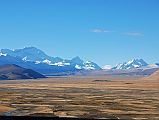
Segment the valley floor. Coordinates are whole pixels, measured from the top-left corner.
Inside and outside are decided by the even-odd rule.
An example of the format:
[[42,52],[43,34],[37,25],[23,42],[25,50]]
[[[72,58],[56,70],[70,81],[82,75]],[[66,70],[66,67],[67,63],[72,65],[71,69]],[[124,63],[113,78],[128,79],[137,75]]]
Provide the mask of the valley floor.
[[35,80],[26,80],[0,81],[0,115],[13,116],[53,116],[68,117],[91,118],[98,118],[130,119],[154,119],[159,120],[159,81],[155,80],[144,80],[140,78],[106,77],[60,77],[58,78],[51,78]]

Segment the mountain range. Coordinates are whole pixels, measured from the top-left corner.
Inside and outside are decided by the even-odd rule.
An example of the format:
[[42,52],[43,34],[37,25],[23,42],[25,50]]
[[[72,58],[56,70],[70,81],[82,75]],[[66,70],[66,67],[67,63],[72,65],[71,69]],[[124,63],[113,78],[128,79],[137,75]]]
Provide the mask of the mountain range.
[[101,67],[97,64],[91,61],[84,61],[79,57],[78,56],[71,59],[72,60],[65,59],[58,57],[53,57],[46,54],[41,50],[37,48],[33,47],[26,47],[22,49],[16,49],[12,50],[8,49],[1,49],[0,54],[0,65],[11,64],[15,64],[19,66],[23,67],[27,69],[31,69],[43,74],[56,74],[61,73],[65,75],[67,71],[67,73],[75,74],[75,72],[81,73],[81,71],[84,71],[84,73],[88,73],[90,71],[103,71],[105,69],[110,73],[112,74],[115,70],[115,73],[121,71],[128,71],[141,70],[139,71],[150,69],[155,69],[159,68],[159,64],[149,64],[142,59],[134,59],[127,62],[120,63],[115,66],[116,67],[110,67],[112,66],[108,65]]
[[142,59],[134,59],[130,60],[130,61],[117,64],[115,67],[111,67],[110,65],[106,65],[101,68],[105,70],[111,70],[109,69],[114,70],[124,70],[139,69],[148,69],[155,68],[159,68],[159,63],[151,64],[149,64]]
[[22,49],[16,49],[12,50],[8,49],[1,49],[0,54],[0,65],[9,64],[15,64],[21,66],[25,68],[32,69],[42,73],[60,72],[72,71],[87,70],[100,70],[101,68],[95,63],[91,61],[87,61],[85,62],[78,57],[79,56],[72,58],[74,59],[69,60],[60,58],[61,57],[52,57],[47,55],[42,51],[41,50],[34,47],[26,47]]
[[147,63],[142,59],[134,59],[132,60],[131,60],[127,62],[117,64],[116,66],[111,69],[127,69],[140,68],[144,66],[147,66],[149,64]]

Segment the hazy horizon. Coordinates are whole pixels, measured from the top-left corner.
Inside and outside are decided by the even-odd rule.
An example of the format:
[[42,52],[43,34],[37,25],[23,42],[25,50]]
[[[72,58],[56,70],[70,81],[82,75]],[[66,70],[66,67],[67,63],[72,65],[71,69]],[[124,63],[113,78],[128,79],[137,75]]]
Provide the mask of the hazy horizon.
[[137,58],[141,58],[150,63],[159,63],[159,57],[157,52],[159,43],[158,37],[159,33],[159,18],[158,14],[159,8],[159,0],[135,0],[131,1],[125,0],[75,0],[77,1],[69,0],[44,0],[26,0],[22,1],[18,0],[14,1],[10,0],[5,1],[0,1],[0,13],[1,17],[0,22],[0,49],[6,48],[11,49],[19,49],[25,47],[31,46],[39,48],[47,54],[51,56],[56,56],[61,57],[66,59],[70,59],[76,56],[80,57],[84,60],[89,60],[95,62],[101,66],[106,65],[110,65],[114,66],[118,63],[127,61],[133,59]]

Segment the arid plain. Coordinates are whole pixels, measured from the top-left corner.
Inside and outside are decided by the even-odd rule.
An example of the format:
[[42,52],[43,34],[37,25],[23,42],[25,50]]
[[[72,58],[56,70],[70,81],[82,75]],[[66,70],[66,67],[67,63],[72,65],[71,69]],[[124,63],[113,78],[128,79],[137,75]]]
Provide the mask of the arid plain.
[[71,76],[69,77],[58,77],[42,79],[34,80],[18,80],[4,81],[0,81],[0,115],[13,116],[29,116],[27,115],[36,116],[50,116],[71,117],[103,119],[140,119],[148,119],[159,120],[159,80],[148,79],[128,77],[109,77],[104,76],[86,77]]

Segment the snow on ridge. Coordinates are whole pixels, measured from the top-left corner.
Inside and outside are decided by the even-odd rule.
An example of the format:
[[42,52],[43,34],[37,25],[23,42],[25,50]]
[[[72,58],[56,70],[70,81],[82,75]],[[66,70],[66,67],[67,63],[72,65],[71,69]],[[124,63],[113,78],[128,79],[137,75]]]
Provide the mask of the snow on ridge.
[[26,61],[27,61],[27,56],[26,56],[21,60]]
[[134,59],[129,61],[125,64],[128,65],[129,65],[134,62]]
[[42,62],[50,65],[51,63],[51,61],[47,59],[43,60]]
[[124,64],[120,63],[116,65],[116,69],[122,69],[122,65]]
[[141,66],[133,64],[134,67],[137,68]]
[[35,64],[40,64],[42,62],[40,61],[35,61]]
[[7,54],[1,53],[0,52],[0,56],[7,56]]
[[58,62],[50,65],[60,66],[64,66],[65,65],[61,62]]
[[64,65],[69,66],[70,64],[70,63],[58,62],[57,63],[51,64],[49,65],[61,66],[66,66]]
[[130,69],[131,67],[130,66],[125,69]]
[[92,64],[90,64],[91,62],[88,63],[88,62],[84,64],[83,68],[86,70],[95,70],[95,66]]
[[82,69],[82,67],[81,66],[76,64],[75,67],[77,69]]
[[83,68],[86,70],[95,70],[95,68],[91,66],[84,66]]

